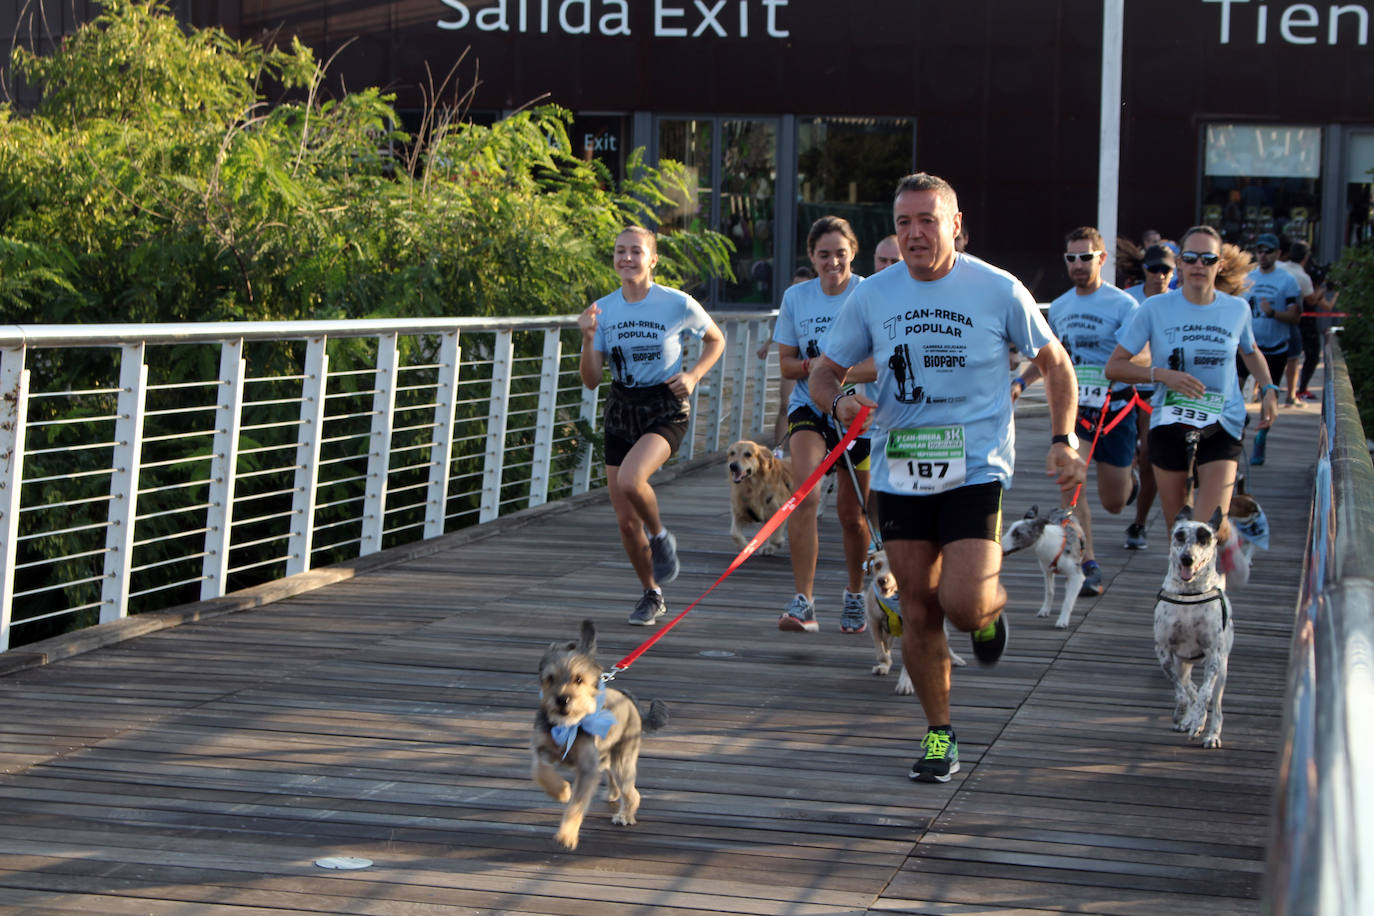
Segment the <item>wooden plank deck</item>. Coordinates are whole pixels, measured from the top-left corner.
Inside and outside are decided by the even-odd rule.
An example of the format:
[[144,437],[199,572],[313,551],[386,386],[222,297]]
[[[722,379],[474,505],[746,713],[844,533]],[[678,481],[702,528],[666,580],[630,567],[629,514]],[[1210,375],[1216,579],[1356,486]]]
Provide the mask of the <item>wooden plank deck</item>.
[[[1081,600],[1067,632],[1034,617],[1041,586],[1032,559],[1009,557],[1011,647],[997,668],[957,670],[954,696],[964,770],[947,786],[915,785],[905,777],[922,727],[915,700],[890,693],[896,677],[873,678],[870,637],[840,635],[836,625],[841,582],[834,516],[823,523],[820,635],[779,634],[773,622],[791,590],[787,558],[753,558],[620,679],[643,699],[664,697],[673,712],[669,728],[646,739],[640,773],[645,796],[638,827],[613,828],[600,801],[571,855],[552,846],[558,810],[528,779],[527,746],[538,658],[549,641],[573,636],[584,615],[595,619],[607,664],[649,635],[623,622],[638,593],[605,502],[534,517],[261,609],[179,626],[0,679],[0,909],[7,913],[210,914],[316,913],[401,914],[974,913],[1256,913],[1270,813],[1290,624],[1300,573],[1319,410],[1284,410],[1252,486],[1272,518],[1275,542],[1236,601],[1237,638],[1226,695],[1224,749],[1206,752],[1169,729],[1171,694],[1152,656],[1151,608],[1163,570],[1163,533],[1156,509],[1145,553],[1119,549],[1125,520],[1098,518],[1099,554],[1110,587],[1099,600]],[[724,473],[717,464],[683,472],[658,490],[667,521],[678,534],[684,573],[667,591],[673,614],[701,593],[733,559]],[[1041,466],[1049,422],[1031,414],[1018,422],[1023,447],[1007,516],[1055,499]],[[329,855],[365,856],[376,864],[361,871],[326,871],[313,863]]]

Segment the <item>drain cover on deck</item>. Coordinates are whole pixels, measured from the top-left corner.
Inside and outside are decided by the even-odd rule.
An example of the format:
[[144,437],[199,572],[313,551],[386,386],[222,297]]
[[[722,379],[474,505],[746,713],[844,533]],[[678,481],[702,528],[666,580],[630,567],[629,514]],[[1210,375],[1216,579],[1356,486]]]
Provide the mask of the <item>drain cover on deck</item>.
[[315,864],[321,868],[348,870],[367,868],[373,864],[372,860],[366,858],[343,856],[331,856],[316,860]]

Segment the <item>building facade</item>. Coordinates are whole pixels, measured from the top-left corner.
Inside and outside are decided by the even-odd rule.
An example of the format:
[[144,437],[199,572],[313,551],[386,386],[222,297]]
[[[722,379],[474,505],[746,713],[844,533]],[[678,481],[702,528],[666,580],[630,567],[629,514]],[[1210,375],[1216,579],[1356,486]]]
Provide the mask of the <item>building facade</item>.
[[[178,13],[198,25],[219,25],[243,39],[299,37],[331,64],[330,85],[387,87],[408,118],[423,105],[421,87],[452,73],[461,91],[472,89],[473,117],[494,117],[533,103],[554,102],[574,112],[574,142],[618,171],[633,147],[686,163],[695,179],[695,195],[664,215],[665,223],[714,226],[735,240],[737,283],[717,283],[707,292],[716,305],[776,303],[803,251],[810,221],[827,212],[848,217],[860,235],[859,273],[870,269],[872,246],[890,230],[890,192],[899,175],[918,168],[948,177],[959,193],[974,252],[1018,274],[1043,301],[1067,286],[1059,256],[1065,231],[1097,219],[1104,0],[848,0],[517,0],[221,0],[177,3]],[[1374,2],[1289,3],[1278,0],[1124,0],[1118,230],[1131,239],[1152,227],[1173,238],[1194,222],[1210,222],[1239,244],[1271,230],[1311,242],[1318,262],[1332,261],[1346,245],[1374,236],[1374,47],[1369,43]]]

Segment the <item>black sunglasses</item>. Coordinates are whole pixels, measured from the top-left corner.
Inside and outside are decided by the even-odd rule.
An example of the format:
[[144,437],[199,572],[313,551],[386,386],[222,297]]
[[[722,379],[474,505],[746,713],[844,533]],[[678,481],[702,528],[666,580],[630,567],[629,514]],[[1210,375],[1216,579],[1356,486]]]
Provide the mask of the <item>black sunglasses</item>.
[[1274,248],[1267,246],[1260,246],[1256,248],[1257,253],[1264,254],[1272,253],[1276,250]]
[[1174,270],[1172,267],[1166,264],[1157,264],[1146,267],[1147,271],[1151,273],[1162,274],[1170,273]]
[[1067,252],[1063,255],[1066,264],[1072,264],[1076,260],[1083,263],[1087,263],[1094,260],[1104,252],[1101,251],[1092,251],[1088,252],[1078,253]]
[[1200,262],[1205,266],[1212,266],[1219,262],[1221,256],[1215,253],[1207,252],[1184,251],[1179,255],[1179,259],[1186,264],[1192,264]]

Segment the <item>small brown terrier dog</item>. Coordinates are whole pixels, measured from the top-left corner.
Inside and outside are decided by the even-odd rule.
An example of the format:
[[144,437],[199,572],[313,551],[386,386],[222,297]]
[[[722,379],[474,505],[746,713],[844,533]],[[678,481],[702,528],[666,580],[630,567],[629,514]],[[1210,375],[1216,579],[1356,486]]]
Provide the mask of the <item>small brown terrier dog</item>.
[[[619,803],[611,822],[618,825],[635,825],[640,796],[635,784],[642,732],[662,729],[668,718],[666,704],[656,699],[643,720],[631,694],[601,685],[602,666],[595,660],[595,631],[591,620],[582,621],[579,642],[552,643],[539,663],[540,703],[531,740],[532,778],[553,799],[567,803],[555,840],[568,851],[577,848],[581,822],[605,771],[609,778],[608,800]],[[558,770],[568,768],[574,773],[571,787]]]

